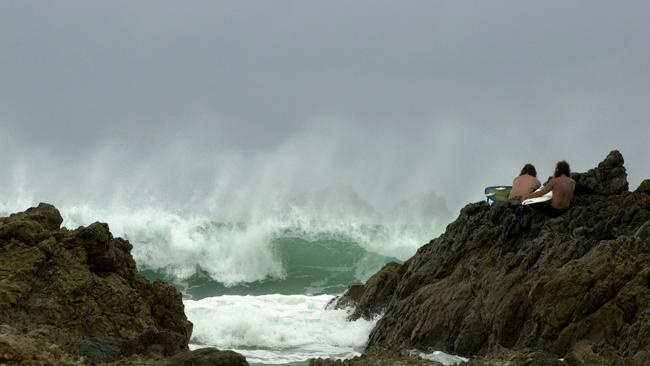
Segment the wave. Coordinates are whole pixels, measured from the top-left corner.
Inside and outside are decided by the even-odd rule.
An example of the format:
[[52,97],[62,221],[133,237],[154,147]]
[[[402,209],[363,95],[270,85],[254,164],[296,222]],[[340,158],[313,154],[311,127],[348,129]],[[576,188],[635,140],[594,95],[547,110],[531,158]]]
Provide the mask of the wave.
[[241,353],[252,363],[279,364],[298,362],[318,357],[350,358],[360,354],[376,321],[359,320],[354,322],[347,321],[347,312],[343,310],[324,310],[325,305],[333,298],[327,295],[314,296],[298,295],[264,295],[262,296],[222,296],[202,299],[198,301],[185,300],[185,308],[188,319],[194,323],[192,347],[214,346],[220,349],[231,349]]
[[211,221],[208,217],[190,217],[155,208],[98,210],[87,206],[63,207],[64,225],[71,227],[88,224],[96,220],[108,222],[114,235],[124,237],[133,243],[133,255],[141,271],[150,277],[163,278],[174,282],[191,297],[198,298],[219,294],[308,293],[339,293],[352,281],[366,279],[386,262],[403,260],[411,256],[417,248],[443,231],[434,224],[370,224],[360,220],[352,220],[348,217],[343,220],[314,218],[298,209],[291,210],[282,217],[268,217],[249,222],[228,223]]

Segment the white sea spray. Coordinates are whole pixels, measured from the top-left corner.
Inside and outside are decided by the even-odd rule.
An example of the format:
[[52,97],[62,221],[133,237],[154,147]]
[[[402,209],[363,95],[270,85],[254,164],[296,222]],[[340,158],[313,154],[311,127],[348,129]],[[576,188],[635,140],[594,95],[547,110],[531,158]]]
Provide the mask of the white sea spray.
[[357,356],[363,349],[376,320],[360,320],[353,322],[347,321],[347,312],[343,310],[324,310],[325,305],[333,296],[325,295],[316,296],[294,295],[265,295],[261,296],[222,296],[202,299],[198,301],[186,300],[185,304],[187,317],[195,324],[191,343],[197,346],[212,346],[222,349],[233,349],[245,355],[250,363],[284,363],[301,361],[316,357],[330,357],[347,358]]

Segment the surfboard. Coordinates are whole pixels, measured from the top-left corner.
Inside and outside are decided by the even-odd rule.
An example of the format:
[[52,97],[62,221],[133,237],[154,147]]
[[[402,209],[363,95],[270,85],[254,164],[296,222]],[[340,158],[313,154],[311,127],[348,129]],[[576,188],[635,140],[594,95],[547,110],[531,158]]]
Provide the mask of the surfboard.
[[490,201],[494,202],[501,201],[508,201],[508,196],[512,187],[510,186],[489,186],[491,187],[486,187],[484,192],[489,203]]
[[529,205],[548,201],[552,199],[552,192],[548,192],[548,193],[540,197],[533,198],[527,199],[522,202],[522,205]]

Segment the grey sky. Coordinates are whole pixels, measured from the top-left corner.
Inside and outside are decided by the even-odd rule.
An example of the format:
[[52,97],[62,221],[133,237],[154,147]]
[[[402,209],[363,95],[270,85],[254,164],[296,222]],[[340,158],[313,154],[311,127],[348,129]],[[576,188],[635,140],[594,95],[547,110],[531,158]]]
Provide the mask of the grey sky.
[[650,4],[646,1],[360,1],[108,1],[5,1],[0,3],[0,147],[4,190],[0,199],[9,202],[18,191],[34,199],[72,202],[111,197],[151,195],[153,200],[167,199],[195,203],[210,196],[209,204],[226,204],[232,195],[244,197],[236,203],[240,211],[250,204],[264,205],[271,192],[307,189],[334,184],[350,185],[375,205],[388,207],[402,198],[432,190],[444,195],[453,212],[466,202],[480,199],[483,186],[510,182],[523,163],[534,162],[542,175],[550,175],[555,160],[567,158],[577,172],[593,167],[610,149],[619,148],[625,157],[633,188],[650,175],[648,156],[650,88],[650,22]]

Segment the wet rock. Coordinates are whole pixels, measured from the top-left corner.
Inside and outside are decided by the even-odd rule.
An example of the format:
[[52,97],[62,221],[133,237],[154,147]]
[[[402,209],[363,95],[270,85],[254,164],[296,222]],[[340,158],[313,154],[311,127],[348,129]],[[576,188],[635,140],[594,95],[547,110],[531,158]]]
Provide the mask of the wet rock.
[[350,286],[346,292],[339,298],[335,300],[335,308],[343,308],[354,307],[354,310],[350,317],[352,321],[360,318],[371,319],[382,312],[388,304],[393,295],[399,276],[400,263],[390,262],[384,266],[364,284],[357,284]]
[[249,364],[243,356],[237,353],[230,351],[221,351],[215,348],[205,348],[194,351],[179,353],[170,359],[170,365],[173,366],[248,366]]
[[116,337],[92,337],[83,340],[77,345],[79,355],[83,356],[92,363],[104,363],[118,361],[122,356],[122,347],[124,340]]

